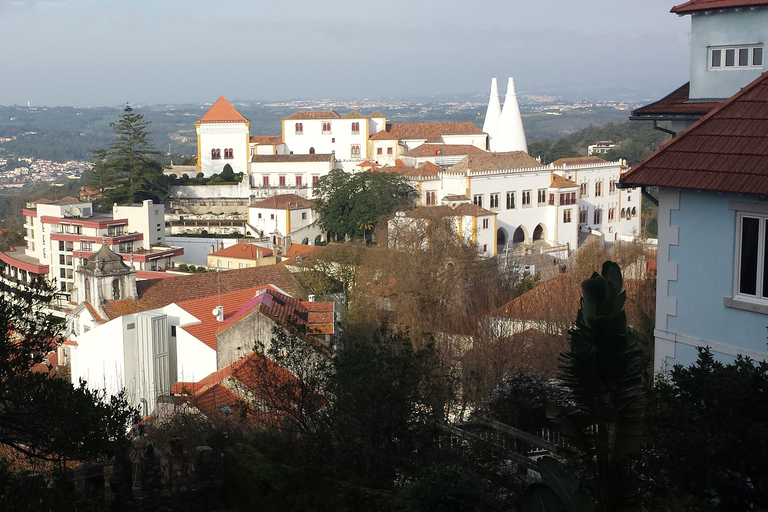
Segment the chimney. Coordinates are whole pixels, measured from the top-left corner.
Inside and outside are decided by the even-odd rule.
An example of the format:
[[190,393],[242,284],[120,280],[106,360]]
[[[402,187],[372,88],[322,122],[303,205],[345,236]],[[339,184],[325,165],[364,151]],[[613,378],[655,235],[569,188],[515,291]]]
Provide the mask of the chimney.
[[513,78],[509,76],[506,96],[499,121],[496,139],[494,146],[494,151],[500,152],[515,151],[522,151],[527,153],[527,143],[523,127],[522,119],[519,108]]
[[499,121],[501,114],[501,109],[498,90],[497,80],[494,76],[492,80],[490,97],[483,126],[482,130],[488,135],[488,149],[495,152],[494,139],[497,135]]

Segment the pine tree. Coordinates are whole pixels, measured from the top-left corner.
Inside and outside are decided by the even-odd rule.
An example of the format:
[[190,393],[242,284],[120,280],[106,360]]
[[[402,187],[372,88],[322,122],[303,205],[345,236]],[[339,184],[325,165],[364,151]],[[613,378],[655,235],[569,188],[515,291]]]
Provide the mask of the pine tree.
[[161,202],[168,197],[168,182],[163,173],[163,165],[156,159],[160,154],[149,141],[152,132],[148,131],[149,121],[145,121],[143,115],[134,113],[131,105],[127,105],[118,121],[109,124],[115,133],[115,139],[107,148],[93,151],[92,156],[97,161],[86,177],[86,183],[101,191],[102,195],[99,206],[108,207],[114,203],[140,202],[146,199],[151,199],[156,202]]

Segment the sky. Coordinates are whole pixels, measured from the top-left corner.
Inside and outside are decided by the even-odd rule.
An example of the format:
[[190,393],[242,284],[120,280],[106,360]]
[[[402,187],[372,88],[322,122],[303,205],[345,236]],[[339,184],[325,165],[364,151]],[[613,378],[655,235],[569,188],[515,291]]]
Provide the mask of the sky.
[[674,3],[660,0],[461,0],[390,0],[374,2],[343,0],[58,0],[0,0],[0,48],[4,49],[0,77],[0,105],[71,106],[113,106],[154,103],[211,103],[222,95],[233,101],[336,100],[391,98],[489,92],[491,77],[498,77],[502,96],[509,76],[513,76],[519,94],[556,94],[571,99],[589,98],[616,99],[623,93],[635,99],[658,99],[688,80],[690,17],[679,17],[669,12]]

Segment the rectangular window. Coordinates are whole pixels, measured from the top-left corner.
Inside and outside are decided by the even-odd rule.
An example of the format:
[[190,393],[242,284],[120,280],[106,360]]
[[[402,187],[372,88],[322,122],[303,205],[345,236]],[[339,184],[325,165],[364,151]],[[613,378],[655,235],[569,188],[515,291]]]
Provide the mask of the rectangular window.
[[302,220],[307,220],[307,214],[306,212],[302,212],[301,216]]
[[617,192],[616,181],[612,180],[610,181],[609,182],[609,192],[610,194],[614,194]]
[[382,155],[383,153],[383,148],[377,148],[377,155]]
[[262,178],[262,186],[265,187],[269,187],[270,185],[270,180],[268,175],[263,175]]
[[538,205],[540,206],[546,204],[547,200],[547,189],[538,189]]
[[515,209],[515,192],[507,192],[506,195],[506,209]]
[[522,205],[525,209],[525,207],[530,207],[531,205],[531,190],[527,190],[522,192]]
[[484,229],[488,229],[489,227],[489,220],[488,218],[484,218],[483,220],[482,218],[482,228]]
[[478,206],[483,207],[483,195],[481,194],[477,194],[479,195],[474,195],[473,199],[473,203]]
[[752,214],[738,214],[739,225],[738,258],[737,294],[744,296],[762,299],[768,298],[768,254],[766,231],[768,224],[768,216]]
[[64,246],[64,242],[63,241],[59,241],[58,243],[59,247],[59,251],[63,251],[65,250]]
[[82,242],[81,245],[81,251],[85,251],[88,252],[92,250],[92,246],[90,242]]
[[499,207],[499,193],[495,193],[490,195],[490,208],[493,209],[498,209]]
[[296,176],[295,179],[295,183],[297,188],[303,187],[302,186],[302,176]]
[[586,209],[582,209],[584,210],[580,210],[579,215],[579,224],[586,224],[587,222],[587,213],[588,213]]
[[315,175],[313,175],[312,178],[312,184],[314,188],[317,184],[319,179],[319,176]]
[[588,197],[589,185],[587,181],[586,181],[580,184],[580,196],[583,197]]
[[709,47],[709,69],[761,68],[763,64],[763,44],[757,45],[743,45],[728,47]]
[[387,148],[387,153],[388,155],[392,155],[393,153],[393,149],[394,148],[391,147]]
[[275,219],[275,215],[274,214],[270,214],[270,220],[274,220]]
[[286,177],[284,176],[279,176],[279,186],[281,187],[285,187],[286,185]]
[[593,220],[593,224],[600,224],[601,222],[601,209],[596,208],[594,211]]
[[595,197],[599,197],[602,196],[602,183],[603,182],[599,181],[595,183]]
[[570,223],[571,221],[571,209],[567,209],[563,211],[563,222],[566,223]]

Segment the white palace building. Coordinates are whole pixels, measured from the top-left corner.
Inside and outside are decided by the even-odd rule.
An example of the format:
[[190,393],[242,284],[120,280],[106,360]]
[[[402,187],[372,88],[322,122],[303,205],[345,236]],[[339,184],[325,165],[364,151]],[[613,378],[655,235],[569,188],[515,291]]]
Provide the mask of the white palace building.
[[[466,203],[480,207],[471,221],[481,227],[470,230],[481,254],[491,256],[520,245],[546,245],[574,249],[591,233],[609,242],[638,236],[640,229],[641,194],[639,190],[617,188],[618,179],[627,169],[624,161],[608,162],[597,157],[565,158],[545,166],[527,153],[527,145],[513,80],[509,79],[503,108],[500,102],[497,83],[494,77],[483,130],[470,123],[391,123],[378,111],[366,116],[354,110],[342,116],[334,111],[299,111],[283,119],[281,136],[250,136],[248,121],[223,97],[219,98],[196,124],[198,141],[197,170],[207,176],[221,172],[228,163],[235,172],[244,172],[243,182],[235,186],[176,187],[176,197],[206,199],[202,194],[238,198],[252,204],[272,196],[292,194],[311,200],[317,180],[336,167],[351,172],[393,172],[406,176],[418,191],[418,207],[455,206]],[[255,231],[256,219],[247,222]],[[274,232],[278,237],[292,234]]]

